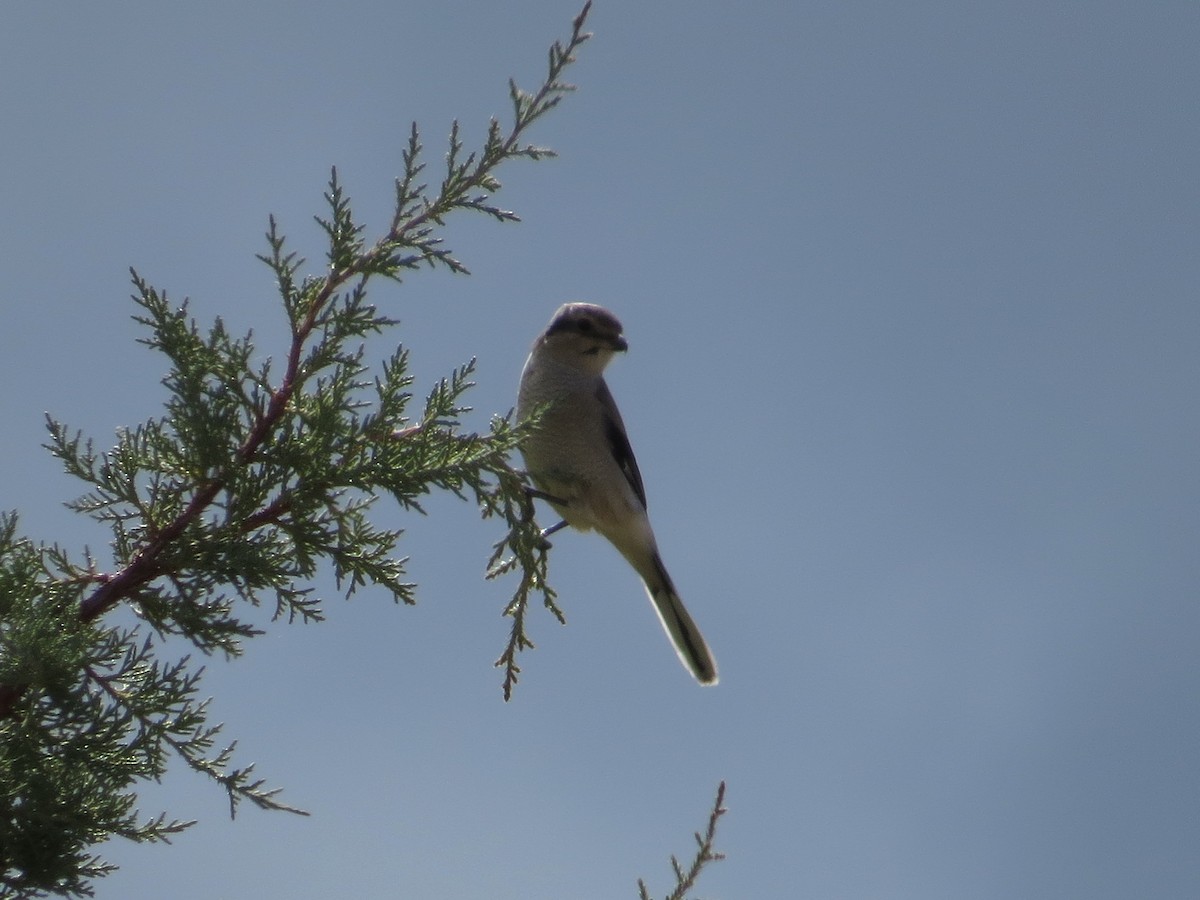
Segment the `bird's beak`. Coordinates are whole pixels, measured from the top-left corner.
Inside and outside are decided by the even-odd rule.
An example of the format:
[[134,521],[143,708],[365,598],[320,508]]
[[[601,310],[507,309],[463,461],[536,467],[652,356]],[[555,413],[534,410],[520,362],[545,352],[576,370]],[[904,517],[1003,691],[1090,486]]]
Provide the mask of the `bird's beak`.
[[624,352],[628,350],[628,343],[622,336],[618,336],[613,339],[612,344],[614,351],[619,352]]

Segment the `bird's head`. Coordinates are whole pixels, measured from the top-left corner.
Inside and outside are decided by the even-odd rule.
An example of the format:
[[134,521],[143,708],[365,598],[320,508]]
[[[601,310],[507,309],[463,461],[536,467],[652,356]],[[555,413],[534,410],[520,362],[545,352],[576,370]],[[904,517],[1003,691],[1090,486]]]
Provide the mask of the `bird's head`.
[[625,352],[629,347],[622,334],[622,325],[611,312],[595,304],[575,302],[563,305],[555,313],[545,331],[538,339],[538,349],[563,363],[593,374],[601,373],[616,352]]

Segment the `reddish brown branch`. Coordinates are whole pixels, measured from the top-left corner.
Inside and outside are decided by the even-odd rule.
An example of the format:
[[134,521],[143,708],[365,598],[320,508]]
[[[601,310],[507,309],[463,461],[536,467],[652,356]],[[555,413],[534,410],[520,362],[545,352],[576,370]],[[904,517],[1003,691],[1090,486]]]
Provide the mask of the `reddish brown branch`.
[[[215,479],[202,485],[182,512],[140,549],[122,569],[109,577],[81,601],[78,617],[82,623],[92,622],[131,596],[142,586],[164,573],[165,569],[159,563],[160,557],[212,504],[226,484],[226,479]],[[344,271],[331,274],[299,327],[294,330],[286,371],[278,389],[273,393],[266,412],[256,423],[235,454],[238,465],[248,464],[269,437],[284,414],[295,390],[304,345],[314,328],[321,310],[330,301],[338,286],[355,273]],[[0,718],[12,715],[17,704],[28,688],[27,684],[0,684]],[[250,530],[276,517],[286,509],[287,501],[281,498],[247,520]]]

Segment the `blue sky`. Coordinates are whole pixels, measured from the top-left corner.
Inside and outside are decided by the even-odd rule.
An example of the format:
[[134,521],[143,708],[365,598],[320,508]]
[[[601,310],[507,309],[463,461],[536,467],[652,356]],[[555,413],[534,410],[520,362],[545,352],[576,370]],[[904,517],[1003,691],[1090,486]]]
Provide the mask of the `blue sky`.
[[[380,522],[402,525],[421,604],[399,610],[374,590],[345,603],[325,581],[327,624],[274,628],[233,665],[214,659],[205,684],[230,738],[310,819],[247,810],[231,823],[220,790],[183,770],[142,794],[141,810],[202,820],[170,847],[104,846],[122,871],[97,885],[100,898],[213,897],[634,898],[639,875],[661,896],[669,882],[668,853],[688,854],[721,778],[729,783],[719,847],[729,855],[700,884],[704,898],[1184,898],[1200,893],[1200,672],[1200,406],[1200,167],[1200,7],[1193,3],[639,3],[598,0],[570,99],[532,135],[562,157],[503,170],[500,200],[523,215],[519,226],[451,219],[446,238],[475,274],[422,273],[373,297],[403,324],[373,354],[407,343],[421,390],[472,356],[479,359],[473,428],[511,407],[528,343],[564,299],[599,301],[623,319],[632,349],[609,376],[642,467],[663,555],[721,663],[721,686],[700,690],[678,666],[631,571],[594,535],[557,537],[551,567],[570,626],[537,614],[519,693],[504,705],[492,662],[505,644],[507,588],[480,577],[496,529],[459,501],[433,500],[424,519],[378,504]],[[9,8],[0,37],[2,328],[4,508],[20,509],[27,534],[75,547],[104,545],[104,534],[60,506],[81,491],[41,448],[45,411],[109,444],[114,430],[160,413],[164,362],[136,344],[126,267],[237,331],[254,328],[262,355],[281,355],[287,334],[259,253],[269,212],[317,268],[322,248],[312,220],[331,165],[337,165],[362,219],[382,228],[409,123],[416,118],[435,161],[454,117],[477,143],[490,114],[507,115],[506,77],[536,86],[550,40],[567,34],[576,3],[343,3],[25,5]]]

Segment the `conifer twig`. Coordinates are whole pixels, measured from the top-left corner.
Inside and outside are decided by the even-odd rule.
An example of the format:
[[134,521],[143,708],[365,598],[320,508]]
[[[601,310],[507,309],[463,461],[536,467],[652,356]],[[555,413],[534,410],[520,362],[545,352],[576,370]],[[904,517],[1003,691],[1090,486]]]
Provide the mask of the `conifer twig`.
[[[666,900],[685,900],[687,895],[694,887],[701,872],[708,864],[725,859],[724,854],[714,850],[714,845],[718,820],[727,812],[724,803],[726,786],[723,780],[719,785],[714,805],[711,812],[706,830],[702,836],[699,832],[693,834],[697,844],[697,850],[686,871],[674,855],[669,858],[675,878],[675,885],[671,893],[667,895]],[[643,880],[638,878],[639,900],[652,900]]]

